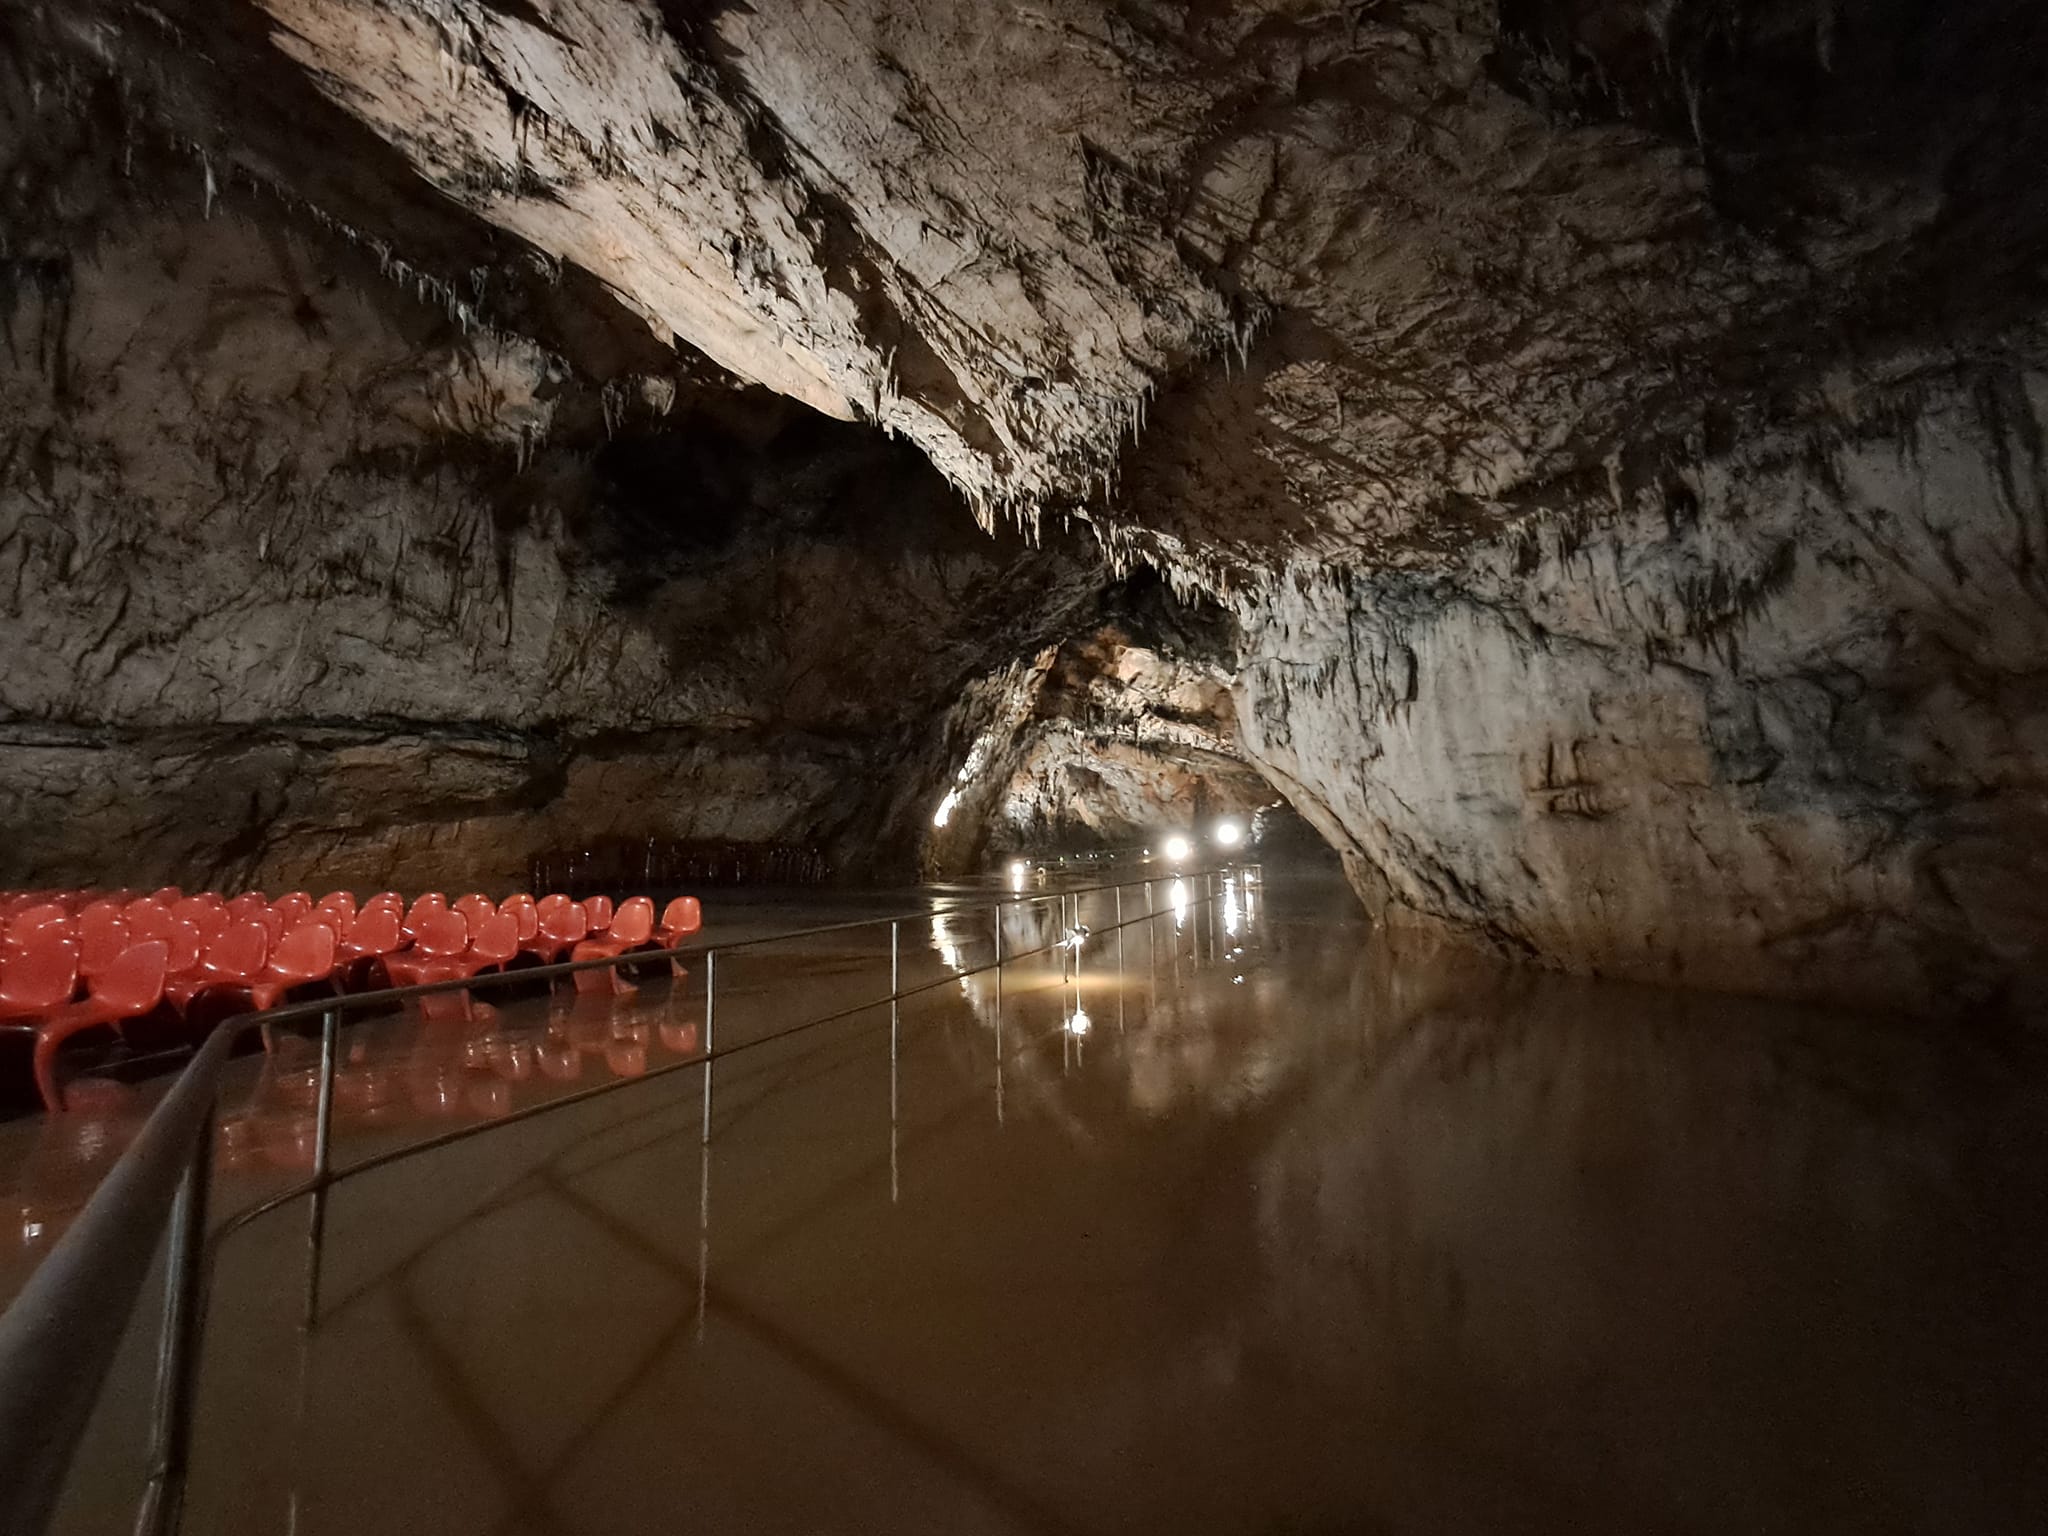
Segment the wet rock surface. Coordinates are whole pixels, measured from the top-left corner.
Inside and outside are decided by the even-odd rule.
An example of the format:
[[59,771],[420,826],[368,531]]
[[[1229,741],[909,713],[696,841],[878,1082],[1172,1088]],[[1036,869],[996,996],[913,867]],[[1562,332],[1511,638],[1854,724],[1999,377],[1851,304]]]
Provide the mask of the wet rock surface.
[[[493,784],[561,771],[529,737],[640,741],[644,754],[568,749],[606,805],[701,751],[727,824],[679,831],[806,838],[849,827],[946,868],[1062,800],[1103,834],[1253,762],[1341,851],[1371,908],[1573,969],[1871,1001],[1929,1011],[2024,1000],[2042,972],[2039,552],[2048,479],[2042,455],[2047,16],[2019,0],[1739,6],[1724,0],[1391,0],[1359,5],[1057,0],[995,14],[973,0],[792,0],[786,6],[272,0],[236,5],[89,3],[12,11],[18,149],[10,213],[12,415],[64,425],[15,433],[5,479],[95,547],[69,443],[134,437],[158,388],[98,399],[48,360],[97,336],[48,321],[52,283],[89,305],[186,237],[122,228],[108,204],[21,189],[60,120],[143,141],[196,228],[217,198],[262,201],[324,274],[347,252],[412,286],[410,332],[350,278],[317,323],[349,329],[338,365],[278,369],[312,340],[292,282],[267,323],[295,340],[247,363],[224,316],[159,364],[199,381],[174,398],[227,440],[236,380],[301,403],[344,394],[362,440],[323,464],[301,421],[272,421],[177,465],[106,449],[159,492],[158,529],[214,515],[232,462],[240,527],[295,572],[361,548],[388,578],[392,692],[467,689],[496,708],[393,709],[369,686],[335,696],[342,714],[515,732],[472,752]],[[676,612],[715,601],[687,570],[630,597],[549,573],[584,538],[688,537],[688,497],[640,496],[646,522],[507,510],[606,505],[604,444],[654,438],[722,400],[721,438],[753,439],[753,507],[792,498],[760,461],[800,452],[874,486],[816,423],[781,441],[759,424],[769,394],[904,440],[990,525],[1089,523],[1114,571],[1153,565],[1181,597],[1228,615],[1219,645],[1171,638],[1096,726],[1043,699],[1104,623],[1108,572],[1001,579],[999,604],[960,573],[1049,559],[968,544],[952,577],[891,567],[876,622],[904,630],[871,670],[819,673],[814,702],[784,709],[772,680],[849,649],[831,600],[717,677],[675,666]],[[295,596],[269,621],[223,608],[262,665],[226,681],[197,633],[176,668],[127,633],[184,633],[147,598],[112,628],[89,562],[39,553],[16,511],[6,556],[63,601],[26,625],[56,674],[8,671],[16,760],[79,750],[75,733],[229,724],[211,698],[264,700],[236,725],[327,730],[308,671],[362,666],[340,640],[302,649]],[[783,575],[837,596],[882,556],[863,530],[836,564],[786,555]],[[493,788],[435,813],[437,826],[528,810]],[[348,518],[285,492],[350,474]],[[104,264],[82,278],[58,258],[83,227]],[[962,788],[960,829],[928,825],[947,788]],[[740,803],[763,772],[791,815]],[[443,542],[458,576],[396,556]],[[366,622],[325,596],[325,627]],[[1230,689],[1189,712],[1174,692]],[[164,825],[190,815],[167,781]]]

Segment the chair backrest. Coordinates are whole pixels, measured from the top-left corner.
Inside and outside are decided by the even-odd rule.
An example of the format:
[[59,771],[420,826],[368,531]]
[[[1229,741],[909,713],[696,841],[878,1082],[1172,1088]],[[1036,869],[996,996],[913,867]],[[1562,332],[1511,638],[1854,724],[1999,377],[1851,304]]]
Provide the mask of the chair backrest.
[[122,916],[131,938],[137,942],[155,939],[169,939],[174,923],[170,908],[148,897],[129,903]]
[[147,1012],[161,1002],[169,957],[167,943],[160,939],[128,946],[110,967],[89,983],[90,994],[102,1009],[130,1017]]
[[267,899],[261,892],[244,892],[227,901],[228,912],[237,920],[252,920],[270,908]]
[[421,917],[414,929],[413,948],[417,953],[446,957],[460,955],[468,948],[470,935],[468,920],[459,912],[430,910]]
[[449,911],[445,896],[441,893],[426,893],[418,897],[406,913],[401,927],[411,937],[416,938],[421,926],[428,918]]
[[518,955],[521,937],[517,915],[501,912],[484,919],[475,925],[470,948],[470,958],[484,964],[503,964]]
[[531,896],[522,896],[509,897],[500,907],[501,913],[513,917],[518,925],[519,938],[522,943],[535,937],[538,931],[538,909]]
[[343,891],[334,891],[323,895],[315,905],[316,910],[325,911],[340,911],[352,917],[359,911],[353,892]]
[[273,903],[273,910],[284,914],[287,927],[294,927],[313,912],[314,904],[310,895],[301,891],[286,894]]
[[537,904],[537,910],[543,917],[552,912],[557,912],[574,903],[567,895],[559,893],[551,893],[541,897]]
[[484,920],[496,915],[498,909],[487,896],[480,893],[468,893],[457,899],[452,905],[451,910],[460,913],[469,921],[472,931]]
[[201,956],[203,940],[197,927],[190,923],[179,923],[167,919],[163,933],[149,935],[153,938],[160,938],[167,944],[167,975],[173,977],[189,974],[196,971]]
[[586,914],[583,906],[566,902],[561,906],[540,914],[539,935],[554,943],[572,943],[583,939],[588,931]]
[[57,902],[45,901],[27,905],[15,914],[7,927],[6,940],[9,944],[25,943],[33,935],[53,926],[67,926],[71,923],[66,906]]
[[117,908],[108,903],[95,903],[82,910],[76,921],[80,947],[79,964],[81,973],[89,978],[111,968],[131,943],[128,929]]
[[215,893],[201,893],[182,898],[170,906],[169,911],[173,921],[190,923],[199,929],[203,938],[209,938],[224,928],[229,920],[225,902]]
[[364,903],[364,907],[375,905],[384,906],[395,906],[402,914],[405,908],[405,903],[401,893],[394,891],[383,891],[375,894]]
[[334,929],[324,922],[309,920],[302,922],[285,934],[270,957],[267,973],[268,978],[290,982],[309,981],[327,977],[334,968],[337,943]]
[[167,907],[173,904],[182,898],[184,894],[180,888],[174,885],[168,885],[150,893],[149,898]]
[[583,905],[590,933],[602,933],[608,929],[614,915],[614,905],[610,896],[598,895],[585,900]]
[[648,942],[652,935],[654,920],[654,906],[650,897],[633,897],[620,906],[610,925],[609,932],[612,939],[638,945]]
[[260,923],[245,920],[230,922],[207,942],[201,962],[202,970],[215,979],[225,981],[253,981],[262,974],[269,955],[270,941],[268,932]]
[[696,931],[702,927],[701,906],[698,898],[691,896],[680,896],[669,902],[663,911],[660,923],[660,930],[664,936],[675,936]]
[[0,1001],[12,1009],[49,1009],[69,1001],[76,987],[78,972],[78,946],[76,941],[55,928],[45,928],[32,935],[24,947],[0,957]]
[[404,942],[400,914],[389,906],[369,905],[359,914],[348,932],[346,950],[352,957],[379,957],[397,952]]

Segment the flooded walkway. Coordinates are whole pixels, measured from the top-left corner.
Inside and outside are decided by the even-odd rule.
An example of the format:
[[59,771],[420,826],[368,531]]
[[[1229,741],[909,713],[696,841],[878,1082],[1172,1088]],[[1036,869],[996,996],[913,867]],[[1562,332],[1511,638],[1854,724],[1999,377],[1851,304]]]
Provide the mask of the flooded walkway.
[[[698,1065],[356,1176],[332,1192],[321,1245],[317,1327],[302,1330],[308,1255],[305,1202],[288,1205],[224,1239],[214,1280],[187,1531],[216,1533],[1027,1532],[2033,1531],[2047,1502],[2047,1094],[2021,1049],[1732,1002],[1384,959],[1339,888],[1274,880],[1119,929],[1093,904],[1078,973],[1044,955],[772,1041],[779,1028],[886,992],[886,931],[719,965],[719,1044],[768,1041],[715,1067],[707,1143]],[[691,975],[569,1017],[509,1007],[493,1028],[512,1049],[573,1050],[583,1082],[695,1052],[702,978]],[[146,1362],[133,1360],[88,1449],[62,1529],[125,1530],[133,1491],[120,1451],[147,1416]],[[926,916],[900,932],[906,985],[994,952],[994,932],[972,914]],[[501,1080],[509,1105],[564,1079],[496,1074],[448,1036],[462,1089]],[[364,1113],[339,1161],[420,1129]],[[1059,936],[1045,908],[1003,935],[1011,954]]]

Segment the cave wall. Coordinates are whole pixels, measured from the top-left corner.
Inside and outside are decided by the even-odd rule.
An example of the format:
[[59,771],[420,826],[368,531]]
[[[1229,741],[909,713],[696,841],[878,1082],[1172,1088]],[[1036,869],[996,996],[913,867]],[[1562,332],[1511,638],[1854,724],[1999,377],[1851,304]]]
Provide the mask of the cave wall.
[[2048,865],[2048,600],[2041,557],[2048,544],[2048,374],[2011,368],[1957,370],[1874,394],[1861,411],[1770,442],[1667,465],[1647,484],[1472,553],[1453,577],[1310,580],[1261,599],[1241,688],[1248,747],[1338,846],[1381,915],[1480,930],[1509,952],[1554,958],[1578,970],[1924,1009],[1990,1001],[2043,977]]
[[[2041,956],[2029,881],[2039,840],[2034,556],[2048,260],[2048,105],[2038,88],[2048,14],[2028,0],[1814,0],[1763,8],[1722,0],[1051,1],[997,12],[976,0],[791,0],[786,4],[443,0],[83,0],[63,13],[18,10],[10,40],[116,92],[123,115],[165,127],[196,179],[263,188],[410,260],[459,309],[476,242],[526,254],[603,313],[608,361],[581,356],[524,279],[520,333],[569,363],[588,424],[597,392],[687,355],[822,413],[899,433],[990,523],[1089,524],[1114,569],[1156,568],[1183,598],[1228,606],[1239,651],[1193,658],[1233,684],[1241,744],[1334,844],[1372,908],[1568,967],[1942,1010],[2024,992]],[[897,724],[872,823],[942,866],[987,832],[1037,740],[1044,783],[1119,741],[1038,718],[1044,651],[1086,627],[1015,624],[926,694],[928,728]],[[610,721],[612,678],[663,685],[664,649],[640,631],[586,681],[554,662],[582,720]],[[694,703],[631,720],[678,753],[721,713],[693,674]],[[481,356],[454,366],[513,420],[548,394]],[[932,803],[987,741],[962,827],[923,834]],[[120,688],[91,683],[80,711],[104,722]],[[448,594],[423,576],[403,597],[430,607]],[[301,117],[345,152],[308,154]],[[410,524],[431,543],[430,496]]]
[[879,825],[884,766],[916,747],[963,684],[1027,645],[1101,580],[1093,565],[978,531],[958,498],[914,452],[666,354],[667,367],[594,380],[533,338],[473,319],[364,251],[242,187],[164,198],[105,146],[64,176],[85,235],[15,226],[0,306],[0,782],[0,883],[513,887],[535,854],[611,835],[818,843],[865,872],[908,867],[916,841]]

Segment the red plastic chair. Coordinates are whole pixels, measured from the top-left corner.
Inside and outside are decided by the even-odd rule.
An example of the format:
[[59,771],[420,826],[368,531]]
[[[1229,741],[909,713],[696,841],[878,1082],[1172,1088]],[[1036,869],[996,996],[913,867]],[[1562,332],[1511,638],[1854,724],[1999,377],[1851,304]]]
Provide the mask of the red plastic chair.
[[[388,963],[393,969],[393,981],[400,985],[418,985],[472,978],[485,971],[502,967],[519,954],[517,922],[510,914],[494,914],[463,935],[464,942],[451,947],[456,925],[466,922],[459,912],[447,914],[447,931],[423,932],[422,939],[433,938],[434,949],[422,955],[418,944],[413,953]],[[459,1010],[464,1018],[475,1019],[480,1008],[488,1017],[490,1010],[474,1002],[468,990],[420,998],[423,1014],[439,1012],[438,1007],[459,999]],[[411,979],[400,980],[401,973]]]
[[393,985],[401,987],[424,985],[455,978],[462,973],[457,967],[468,948],[470,936],[467,918],[458,912],[429,910],[421,915],[408,950],[386,956],[385,967]]
[[443,893],[425,893],[416,899],[405,915],[401,928],[408,938],[416,940],[422,924],[429,917],[450,911]]
[[226,905],[232,918],[237,921],[250,921],[259,919],[261,915],[269,910],[268,900],[261,892],[244,892],[229,900]]
[[399,952],[405,943],[400,914],[394,907],[373,903],[363,908],[337,947],[337,964],[333,974],[337,985],[346,990],[351,970],[364,962],[383,961]]
[[534,899],[529,895],[519,894],[507,898],[500,906],[500,912],[514,917],[518,925],[518,935],[522,944],[536,936],[538,929],[538,913]]
[[582,903],[587,919],[588,931],[593,934],[600,934],[608,930],[614,916],[614,905],[610,896],[598,895],[587,899]]
[[[620,907],[607,932],[599,937],[588,938],[572,947],[571,959],[578,961],[617,957],[649,943],[653,932],[654,910],[651,898],[637,897],[629,900]],[[621,996],[637,990],[625,981],[617,966],[603,971],[595,970],[573,973],[577,990],[590,991],[608,988]]]
[[291,988],[330,977],[334,969],[337,943],[333,928],[322,922],[307,919],[288,932],[276,946],[262,975],[248,987],[249,1000],[256,1011],[265,1011],[280,1005]]
[[583,907],[563,898],[561,905],[550,908],[547,903],[556,898],[549,898],[541,903],[538,910],[538,928],[534,937],[522,943],[522,950],[538,957],[545,964],[555,963],[587,934],[587,916]]
[[41,929],[24,947],[0,956],[0,1020],[39,1019],[70,1002],[75,992],[78,978],[78,946],[76,940],[52,927]]
[[162,1001],[169,948],[162,940],[132,945],[93,983],[85,1001],[67,1004],[44,1019],[37,1027],[34,1051],[34,1074],[46,1108],[54,1112],[64,1109],[64,1097],[55,1077],[56,1051],[63,1041],[84,1030],[148,1013]]
[[700,930],[702,926],[701,904],[698,898],[691,896],[680,896],[669,902],[663,911],[654,935],[655,942],[662,948],[673,948],[685,937]]
[[285,929],[295,928],[314,912],[314,902],[308,893],[300,891],[286,894],[272,904],[272,910],[283,915]]
[[167,907],[174,904],[182,898],[184,894],[180,888],[174,885],[168,885],[150,893],[149,899]]
[[336,891],[325,894],[314,906],[317,912],[338,913],[351,920],[357,915],[358,909],[353,893],[346,891]]
[[[670,901],[664,909],[653,936],[653,943],[658,949],[669,950],[677,948],[685,938],[701,929],[702,923],[701,905],[697,897],[681,896]],[[671,959],[672,974],[679,979],[687,973],[680,959]]]
[[258,922],[242,921],[230,923],[206,941],[197,966],[167,981],[164,995],[178,1013],[187,1015],[200,995],[208,991],[251,986],[259,980],[269,958],[270,945],[267,930]]

